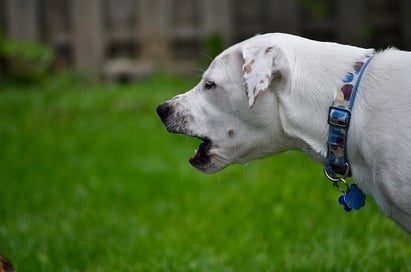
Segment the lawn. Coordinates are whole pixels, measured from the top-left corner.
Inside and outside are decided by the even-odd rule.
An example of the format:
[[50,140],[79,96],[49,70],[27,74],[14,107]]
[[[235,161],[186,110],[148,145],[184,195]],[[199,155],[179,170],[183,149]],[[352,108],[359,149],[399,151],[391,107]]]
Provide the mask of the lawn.
[[0,254],[10,259],[18,271],[265,271],[411,271],[411,239],[377,209],[373,200],[368,196],[366,207],[359,211],[347,213],[337,203],[338,191],[329,184],[323,176],[321,166],[298,152],[288,152],[272,158],[252,162],[244,166],[231,166],[218,174],[206,175],[190,167],[188,159],[200,141],[182,136],[167,134],[155,113],[155,105],[193,86],[195,80],[158,75],[136,84],[114,86],[91,83],[70,75],[59,75],[45,83],[30,85],[7,84],[0,87]]

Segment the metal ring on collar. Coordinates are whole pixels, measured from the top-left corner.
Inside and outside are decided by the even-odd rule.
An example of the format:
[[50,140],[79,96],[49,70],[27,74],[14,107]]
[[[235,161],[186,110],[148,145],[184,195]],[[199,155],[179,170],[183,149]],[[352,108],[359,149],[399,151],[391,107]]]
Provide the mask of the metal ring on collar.
[[345,171],[344,175],[343,175],[339,177],[333,177],[328,173],[326,168],[324,168],[324,173],[327,178],[328,179],[332,182],[335,183],[343,180],[348,177],[348,176],[350,172],[350,166],[348,162],[345,162]]
[[[340,192],[344,194],[348,192],[350,187],[348,183],[347,183],[345,179],[342,178],[338,181],[333,183],[333,184]],[[345,186],[345,191],[340,185],[341,181]]]

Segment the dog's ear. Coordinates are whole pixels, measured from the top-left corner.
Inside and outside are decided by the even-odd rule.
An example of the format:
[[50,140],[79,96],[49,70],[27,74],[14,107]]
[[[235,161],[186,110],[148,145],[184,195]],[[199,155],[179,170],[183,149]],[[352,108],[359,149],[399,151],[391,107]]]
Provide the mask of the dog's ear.
[[281,71],[280,67],[283,66],[278,62],[282,60],[281,56],[282,52],[277,48],[271,45],[258,44],[256,45],[242,47],[243,66],[242,68],[244,84],[247,97],[248,97],[249,107],[253,107],[257,98],[260,94],[268,89],[275,77],[280,76],[281,78]]

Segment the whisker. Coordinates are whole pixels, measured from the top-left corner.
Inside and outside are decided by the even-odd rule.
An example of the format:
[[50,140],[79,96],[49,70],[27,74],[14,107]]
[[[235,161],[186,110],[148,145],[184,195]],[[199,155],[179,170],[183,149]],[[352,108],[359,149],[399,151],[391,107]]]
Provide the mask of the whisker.
[[192,75],[196,78],[202,79],[200,78],[202,78],[205,71],[204,69],[200,68],[192,68],[191,71],[192,71]]
[[214,60],[213,59],[213,57],[212,57],[206,53],[204,52],[199,53],[203,56],[207,57],[209,60],[210,61]]

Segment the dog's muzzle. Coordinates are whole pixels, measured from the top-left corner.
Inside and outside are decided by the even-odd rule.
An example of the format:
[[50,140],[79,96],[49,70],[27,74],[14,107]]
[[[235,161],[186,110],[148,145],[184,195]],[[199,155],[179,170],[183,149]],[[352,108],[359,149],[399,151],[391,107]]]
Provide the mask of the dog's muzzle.
[[186,126],[186,121],[179,115],[181,114],[176,114],[175,107],[175,105],[170,102],[164,102],[157,107],[157,113],[165,126],[168,132],[178,134],[187,134],[185,126]]
[[168,132],[178,134],[182,134],[199,139],[203,142],[199,146],[195,151],[194,155],[189,161],[191,165],[200,170],[206,171],[210,164],[211,160],[210,151],[213,146],[213,144],[210,138],[206,136],[200,135],[186,128],[189,121],[193,121],[193,117],[189,113],[184,114],[180,112],[176,111],[176,106],[172,103],[168,102],[164,102],[157,107],[157,113],[165,126]]

